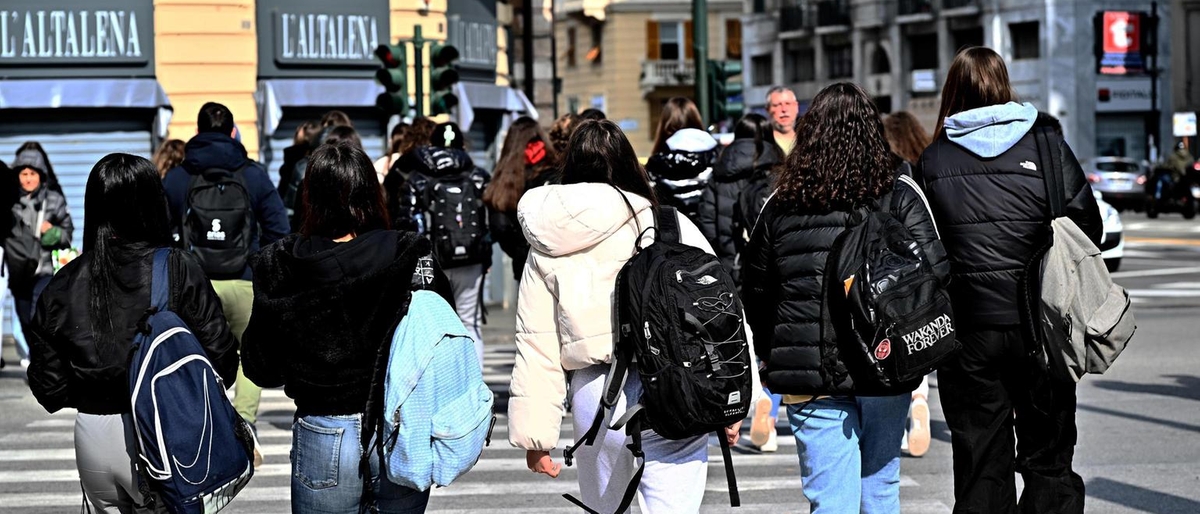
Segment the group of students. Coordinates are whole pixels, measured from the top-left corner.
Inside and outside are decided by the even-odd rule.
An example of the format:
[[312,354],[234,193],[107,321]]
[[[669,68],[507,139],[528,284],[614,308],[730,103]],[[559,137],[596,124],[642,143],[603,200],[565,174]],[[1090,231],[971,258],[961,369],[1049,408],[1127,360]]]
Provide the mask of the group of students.
[[[1021,268],[1045,235],[1035,230],[1048,202],[1030,130],[1054,121],[1016,100],[1001,56],[979,47],[961,51],[950,68],[936,134],[929,146],[890,144],[879,110],[859,86],[840,82],[821,91],[796,121],[794,96],[772,92],[772,120],[750,115],[739,123],[734,143],[720,152],[687,101],[672,101],[665,118],[686,120],[675,130],[659,130],[656,152],[644,168],[620,127],[596,114],[560,118],[549,134],[527,117],[512,123],[492,174],[475,169],[457,126],[420,120],[400,130],[383,161],[371,162],[350,126],[331,118],[299,131],[291,168],[277,189],[236,140],[232,113],[220,104],[205,104],[180,166],[163,175],[145,158],[113,153],[96,164],[87,182],[83,254],[47,281],[31,323],[29,381],[34,395],[48,411],[76,408],[76,456],[86,500],[100,512],[147,511],[130,444],[127,351],[150,302],[150,270],[156,248],[172,247],[170,306],[192,330],[218,375],[248,398],[237,412],[252,423],[259,387],[282,387],[297,406],[293,435],[291,502],[294,512],[353,512],[372,505],[382,512],[423,512],[430,494],[382,479],[380,458],[371,451],[382,408],[370,399],[379,386],[379,355],[414,289],[432,290],[457,309],[466,326],[479,326],[478,289],[491,255],[470,255],[474,246],[502,245],[520,282],[508,417],[510,444],[525,449],[529,470],[556,478],[562,467],[552,458],[568,409],[577,434],[593,425],[613,359],[615,279],[655,226],[659,203],[677,205],[679,242],[715,255],[738,276],[759,374],[753,374],[755,402],[779,410],[762,386],[779,395],[797,442],[803,491],[814,512],[899,512],[899,448],[914,395],[866,396],[827,376],[819,349],[823,270],[829,250],[850,221],[889,196],[888,210],[911,233],[952,295],[962,351],[939,370],[943,407],[953,439],[956,512],[1083,512],[1083,482],[1070,468],[1075,439],[1074,384],[1053,381],[1026,359],[1015,298]],[[668,439],[648,430],[640,440],[645,469],[639,471],[622,431],[606,429],[596,443],[574,451],[582,503],[602,513],[622,505],[622,485],[639,472],[638,498],[643,512],[698,512],[706,491],[708,437]],[[210,182],[246,191],[250,235],[239,261],[193,237],[238,240],[234,227],[214,224],[196,235],[198,187]],[[1060,136],[1066,212],[1092,239],[1099,239],[1100,219],[1086,179]],[[612,416],[637,402],[644,387],[637,374],[629,374]],[[742,425],[728,425],[722,437],[736,444]],[[1024,474],[1024,491],[1018,503],[1013,469]]]

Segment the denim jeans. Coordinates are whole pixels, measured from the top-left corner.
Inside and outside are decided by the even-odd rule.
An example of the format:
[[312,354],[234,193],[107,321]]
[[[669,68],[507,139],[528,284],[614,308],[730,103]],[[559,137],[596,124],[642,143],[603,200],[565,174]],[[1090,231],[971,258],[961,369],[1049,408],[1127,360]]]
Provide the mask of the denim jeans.
[[[345,415],[341,416],[307,416],[299,418],[293,426],[291,503],[294,513],[338,514],[359,512],[364,480],[359,473],[361,446],[361,415]],[[393,514],[416,514],[425,512],[430,491],[418,491],[392,483],[382,476],[377,455],[371,452],[371,479],[379,512]]]
[[824,397],[808,403],[788,406],[789,420],[797,441],[804,495],[811,504],[810,511],[815,514],[899,514],[900,446],[896,443],[902,437],[911,395],[906,394],[884,397]]

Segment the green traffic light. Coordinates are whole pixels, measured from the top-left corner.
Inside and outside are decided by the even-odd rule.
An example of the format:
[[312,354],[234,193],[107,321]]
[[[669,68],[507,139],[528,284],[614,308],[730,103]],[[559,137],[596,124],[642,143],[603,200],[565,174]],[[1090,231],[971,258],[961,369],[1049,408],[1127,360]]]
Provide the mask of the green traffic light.
[[709,60],[708,65],[710,80],[710,88],[712,92],[712,114],[714,119],[726,119],[739,116],[744,112],[745,107],[744,102],[732,100],[731,97],[736,97],[744,93],[744,85],[741,80],[731,81],[732,78],[742,74],[743,68],[740,61],[721,61]]
[[439,43],[434,43],[430,50],[430,55],[432,67],[439,68],[449,65],[459,58],[460,54],[456,47],[447,44]]
[[450,91],[437,91],[432,94],[430,98],[430,107],[432,115],[449,114],[451,109],[459,105],[459,99],[457,95]]
[[459,72],[452,67],[433,68],[430,72],[430,82],[432,87],[435,91],[449,88],[460,80]]

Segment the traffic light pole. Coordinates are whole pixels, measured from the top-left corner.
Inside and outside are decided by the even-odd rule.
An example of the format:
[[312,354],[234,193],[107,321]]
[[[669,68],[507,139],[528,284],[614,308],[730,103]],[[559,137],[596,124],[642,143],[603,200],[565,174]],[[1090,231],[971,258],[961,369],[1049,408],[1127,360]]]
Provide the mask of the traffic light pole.
[[414,52],[415,99],[415,109],[416,117],[424,117],[424,64],[423,51],[426,40],[423,38],[421,25],[414,25],[414,36],[412,40]]
[[692,0],[693,11],[692,15],[693,33],[693,57],[695,92],[695,102],[700,111],[705,124],[712,123],[708,61],[708,35],[707,12],[707,0]]

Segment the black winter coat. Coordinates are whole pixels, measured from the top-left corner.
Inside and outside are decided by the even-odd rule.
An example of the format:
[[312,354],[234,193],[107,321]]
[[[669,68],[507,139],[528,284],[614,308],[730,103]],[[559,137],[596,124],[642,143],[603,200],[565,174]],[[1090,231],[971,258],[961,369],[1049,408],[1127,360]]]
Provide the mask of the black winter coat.
[[[841,389],[845,384],[832,384],[829,377],[823,376],[820,356],[823,277],[826,259],[836,238],[844,231],[851,215],[847,212],[803,213],[775,199],[769,200],[760,216],[743,259],[743,300],[748,322],[753,330],[756,354],[767,364],[762,374],[763,383],[774,393],[807,395],[853,394],[852,390]],[[935,273],[944,280],[950,272],[933,220],[919,191],[898,181],[892,196],[892,214],[909,229],[933,264]]]
[[[512,271],[514,279],[519,281],[523,272],[528,256],[531,247],[525,237],[516,211],[507,212],[489,208],[489,229],[491,237],[512,260]],[[547,184],[554,180],[554,173],[548,169],[543,170],[534,177],[534,167],[528,165],[526,169],[525,191]]]
[[[1032,131],[1006,152],[992,159],[981,158],[942,135],[925,150],[914,171],[917,179],[924,187],[940,229],[950,263],[953,280],[950,287],[956,319],[966,325],[987,326],[1020,324],[1017,303],[1017,285],[1020,273],[1047,236],[1044,230],[1049,214],[1044,177]],[[1093,193],[1082,169],[1070,148],[1061,137],[1053,136],[1060,150],[1067,214],[1092,241],[1098,243],[1103,233],[1103,225]],[[1038,118],[1033,130],[1054,122],[1044,114]]]
[[251,258],[255,295],[251,319],[242,340],[243,369],[246,376],[261,387],[284,387],[286,395],[295,400],[298,415],[345,415],[365,412],[381,346],[389,342],[419,275],[435,276],[433,286],[452,306],[454,300],[447,280],[428,258],[424,260],[425,274],[415,274],[419,258],[430,256],[430,243],[412,233],[381,230],[368,232],[346,243],[335,243],[331,239],[293,234],[267,247]]
[[[143,245],[131,245],[114,248],[114,257],[117,267],[109,314],[114,332],[103,344],[119,346],[106,352],[100,350],[92,330],[89,264],[94,254],[85,252],[57,273],[39,298],[32,328],[29,385],[35,397],[49,413],[71,407],[88,414],[117,414],[130,412],[128,370],[130,352],[139,321],[150,307],[150,282],[154,248]],[[193,257],[181,250],[172,249],[168,262],[171,279],[169,306],[183,320],[196,336],[214,367],[227,386],[234,385],[238,364],[237,346],[210,282]]]
[[712,167],[718,153],[714,150],[699,152],[672,150],[652,155],[648,160],[645,167],[652,180],[659,201],[662,205],[674,207],[698,224],[698,213],[701,196],[712,175]]
[[735,281],[739,279],[736,263],[738,252],[741,246],[738,241],[744,236],[736,228],[734,220],[739,209],[739,196],[756,173],[765,174],[780,161],[776,145],[764,145],[764,155],[755,161],[756,148],[753,140],[749,139],[736,140],[723,150],[714,167],[712,177],[702,194],[698,208],[697,226],[712,245],[717,256],[725,267],[733,273]]

